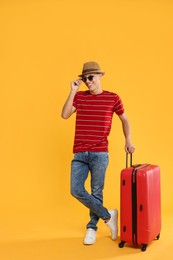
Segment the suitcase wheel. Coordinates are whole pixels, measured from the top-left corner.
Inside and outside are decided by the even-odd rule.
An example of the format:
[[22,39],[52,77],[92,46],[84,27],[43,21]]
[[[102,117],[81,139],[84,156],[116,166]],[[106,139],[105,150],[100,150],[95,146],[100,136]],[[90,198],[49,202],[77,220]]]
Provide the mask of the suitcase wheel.
[[160,237],[160,234],[158,234],[158,236],[156,238],[158,241]]
[[142,244],[141,249],[141,251],[144,251],[142,252],[146,251],[147,245],[148,244]]
[[122,248],[124,247],[125,241],[121,241],[119,244],[119,247]]

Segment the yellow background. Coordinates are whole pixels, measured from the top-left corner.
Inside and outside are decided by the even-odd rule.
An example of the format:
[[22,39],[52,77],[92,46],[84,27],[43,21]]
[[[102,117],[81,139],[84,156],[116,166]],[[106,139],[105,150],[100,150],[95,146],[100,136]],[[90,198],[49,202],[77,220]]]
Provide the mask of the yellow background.
[[[0,242],[45,238],[70,237],[74,233],[82,237],[85,231],[85,225],[88,219],[88,212],[85,208],[72,198],[69,192],[70,168],[74,133],[75,115],[68,120],[61,119],[61,110],[70,90],[70,81],[74,80],[81,71],[84,62],[93,60],[98,62],[106,73],[102,80],[102,88],[119,94],[123,101],[132,129],[132,139],[136,149],[133,160],[134,163],[147,163],[157,164],[161,166],[162,219],[172,218],[173,178],[172,162],[173,154],[173,129],[172,118],[173,76],[173,2],[169,0],[135,0],[89,0],[85,2],[78,0],[30,0],[20,1],[0,0],[0,111],[1,115],[0,140]],[[115,207],[119,208],[119,182],[120,172],[125,166],[124,139],[119,119],[115,115],[109,142],[110,159],[104,193],[105,197],[105,206],[109,208]],[[86,89],[83,83],[81,90]],[[41,259],[54,259],[49,257]]]

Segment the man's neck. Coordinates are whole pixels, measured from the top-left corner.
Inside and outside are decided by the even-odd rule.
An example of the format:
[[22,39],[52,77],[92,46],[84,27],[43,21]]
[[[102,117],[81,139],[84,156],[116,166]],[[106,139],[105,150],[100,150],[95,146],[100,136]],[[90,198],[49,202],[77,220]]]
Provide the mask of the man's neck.
[[104,91],[100,88],[93,91],[90,91],[91,94],[94,95],[100,94]]

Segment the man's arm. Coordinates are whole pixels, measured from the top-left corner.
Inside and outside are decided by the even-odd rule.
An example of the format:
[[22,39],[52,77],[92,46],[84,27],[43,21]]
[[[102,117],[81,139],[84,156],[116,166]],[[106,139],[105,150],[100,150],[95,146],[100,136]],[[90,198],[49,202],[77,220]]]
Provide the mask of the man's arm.
[[76,94],[81,83],[81,82],[80,78],[79,80],[74,80],[76,81],[71,82],[71,90],[69,95],[63,107],[61,115],[62,118],[67,119],[76,111],[76,109],[73,105],[73,101]]
[[131,135],[130,124],[128,119],[125,113],[121,114],[123,115],[119,115],[119,117],[122,123],[123,132],[125,137],[125,151],[129,153],[133,153],[135,151],[135,147],[132,145],[131,140]]

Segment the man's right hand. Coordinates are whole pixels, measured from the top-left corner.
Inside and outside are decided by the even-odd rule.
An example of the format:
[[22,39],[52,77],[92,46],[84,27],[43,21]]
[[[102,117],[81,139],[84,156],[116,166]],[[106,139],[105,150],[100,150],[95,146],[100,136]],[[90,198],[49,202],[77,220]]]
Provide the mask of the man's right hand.
[[71,82],[71,88],[72,90],[76,90],[76,92],[79,88],[82,82],[82,80],[80,79],[78,79]]

